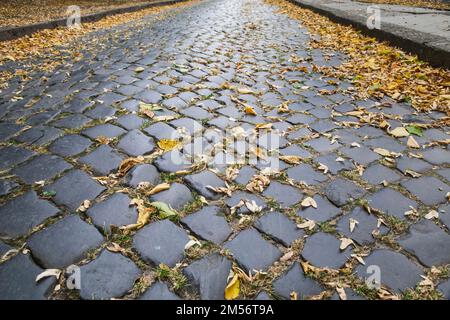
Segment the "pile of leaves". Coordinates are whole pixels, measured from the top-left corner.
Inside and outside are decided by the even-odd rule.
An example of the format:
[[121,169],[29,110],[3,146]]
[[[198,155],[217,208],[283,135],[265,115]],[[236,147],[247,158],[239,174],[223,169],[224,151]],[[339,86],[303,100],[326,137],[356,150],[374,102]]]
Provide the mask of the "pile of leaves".
[[68,6],[76,5],[79,6],[83,15],[90,14],[106,10],[119,8],[153,1],[149,0],[65,0],[3,0],[0,4],[0,28],[5,27],[21,26],[36,23],[63,18],[67,15],[66,11]]
[[[0,66],[9,61],[27,61],[27,69],[37,69],[46,71],[50,71],[65,62],[65,59],[70,59],[77,60],[83,58],[80,52],[80,46],[76,46],[70,50],[68,45],[77,39],[93,31],[110,28],[114,26],[141,19],[145,16],[152,14],[158,14],[166,11],[170,8],[176,8],[188,5],[193,3],[193,1],[188,1],[175,4],[144,9],[134,12],[118,14],[106,17],[98,21],[89,23],[83,23],[80,29],[64,27],[60,27],[53,29],[46,29],[33,34],[9,41],[0,42]],[[30,71],[18,68],[10,71],[6,70],[0,71],[0,90],[2,85],[6,85],[8,80],[16,76],[26,79]],[[66,50],[60,49],[63,44],[67,49]],[[34,63],[38,58],[40,60],[38,65]],[[67,55],[62,55],[63,51]]]
[[435,9],[450,10],[450,2],[446,2],[445,0],[358,0],[358,2],[374,3],[379,4],[399,5],[426,8]]
[[270,4],[279,6],[280,12],[299,20],[314,36],[310,43],[310,47],[325,50],[344,52],[347,56],[347,61],[337,67],[318,67],[314,65],[314,69],[326,75],[344,80],[350,80],[363,97],[372,97],[381,98],[387,95],[397,101],[410,102],[416,110],[424,112],[438,110],[450,114],[450,72],[446,69],[432,67],[415,56],[393,47],[385,42],[379,42],[375,39],[363,35],[352,27],[338,24],[325,17],[286,1],[265,0]]

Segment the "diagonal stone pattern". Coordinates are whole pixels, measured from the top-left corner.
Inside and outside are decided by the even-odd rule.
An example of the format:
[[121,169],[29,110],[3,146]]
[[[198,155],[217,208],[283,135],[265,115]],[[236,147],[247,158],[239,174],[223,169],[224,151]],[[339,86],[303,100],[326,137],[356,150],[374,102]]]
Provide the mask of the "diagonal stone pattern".
[[[232,260],[247,272],[272,272],[275,266],[284,266],[272,281],[247,298],[289,298],[293,290],[303,299],[327,290],[323,283],[306,275],[298,261],[308,261],[314,267],[340,269],[352,258],[353,246],[345,250],[339,250],[339,238],[346,237],[370,251],[365,263],[379,265],[386,274],[382,283],[398,295],[415,286],[426,268],[448,264],[448,191],[449,150],[442,144],[424,147],[422,159],[412,157],[406,142],[368,124],[358,127],[344,126],[343,122],[357,119],[344,113],[363,108],[376,112],[390,112],[400,121],[413,110],[408,105],[389,100],[357,100],[347,89],[350,83],[311,72],[313,65],[332,66],[346,62],[343,53],[310,48],[311,35],[301,25],[262,1],[238,0],[206,0],[166,15],[150,15],[139,21],[95,32],[80,40],[88,43],[97,37],[102,44],[94,53],[85,51],[82,59],[58,68],[52,73],[44,71],[34,74],[28,82],[13,80],[0,96],[0,233],[3,248],[17,248],[25,242],[30,255],[19,254],[0,262],[0,277],[7,285],[0,287],[0,297],[6,299],[22,298],[43,299],[52,297],[52,281],[48,280],[34,287],[34,277],[41,269],[77,265],[99,285],[84,288],[80,298],[120,298],[129,294],[143,271],[142,265],[155,272],[161,263],[174,267],[181,263],[190,288],[202,299],[222,298]],[[224,171],[231,163],[191,167],[200,154],[195,145],[163,153],[157,144],[162,140],[196,136],[202,144],[213,145],[218,134],[237,126],[253,131],[256,124],[270,124],[277,130],[281,156],[301,156],[303,164],[278,163],[284,175],[274,177],[264,191],[257,195],[236,188],[230,196],[213,190],[231,186],[244,186],[267,165],[261,161],[245,164],[234,181],[226,181]],[[165,202],[186,216],[178,221],[153,219],[144,228],[130,234],[129,248],[138,256],[139,263],[118,253],[98,250],[109,243],[108,235],[118,227],[136,222],[137,215],[127,195],[113,192],[126,187],[134,192],[141,183],[156,184],[169,181],[170,189],[150,196],[147,200]],[[162,278],[134,297],[142,299],[177,299],[191,296]],[[211,243],[230,254],[211,252],[199,257],[191,257],[185,246],[194,235],[204,244]],[[444,226],[433,220],[410,221],[403,213],[413,208],[421,212],[439,210]],[[151,156],[122,177],[117,175],[119,165],[124,158]],[[449,128],[424,130],[424,142],[447,140]],[[157,121],[139,113],[141,102],[154,105]],[[401,154],[392,164],[375,152],[377,147]],[[403,221],[410,226],[399,234],[393,233],[388,222],[394,219]],[[309,233],[294,226],[307,220],[314,220],[318,226]],[[254,201],[261,211],[253,212],[245,205],[230,212],[241,200]],[[318,207],[302,207],[301,200],[312,192]],[[109,282],[106,275],[108,269],[117,274],[128,273],[123,278]],[[352,269],[362,281],[367,275],[365,267],[360,265]],[[98,178],[108,175],[118,182],[113,188]],[[205,197],[202,208],[186,209],[200,197]],[[93,206],[85,213],[76,210],[87,199]],[[280,257],[290,249],[298,254],[286,262]],[[361,207],[362,202],[376,209],[371,216]],[[244,105],[252,107],[258,115],[245,114]],[[439,290],[448,296],[448,287],[443,280]],[[361,177],[355,176],[356,169],[362,166],[366,169]],[[392,239],[401,249],[385,248]],[[277,112],[282,103],[289,107],[288,113]],[[348,224],[355,219],[357,223],[353,233]],[[421,173],[421,177],[413,178],[408,170]],[[176,172],[186,170],[187,174],[173,178]],[[398,268],[409,270],[408,275],[399,274]],[[324,90],[337,91],[332,95],[320,94]],[[424,121],[431,121],[431,115],[421,114]],[[19,68],[11,63],[0,68]],[[338,228],[330,231],[326,226],[335,224]],[[250,225],[240,225],[240,221],[250,221]],[[379,218],[388,225],[378,225]],[[14,99],[19,91],[22,99]],[[392,237],[384,243],[383,236]]]

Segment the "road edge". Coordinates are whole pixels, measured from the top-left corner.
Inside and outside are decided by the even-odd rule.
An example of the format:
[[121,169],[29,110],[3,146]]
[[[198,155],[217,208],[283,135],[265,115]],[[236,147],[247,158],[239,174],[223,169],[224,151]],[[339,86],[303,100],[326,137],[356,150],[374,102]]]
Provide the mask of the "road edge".
[[407,52],[418,56],[421,60],[426,61],[432,66],[450,69],[450,47],[445,38],[439,37],[405,28],[395,25],[387,23],[382,23],[381,29],[369,29],[366,24],[366,20],[358,16],[350,14],[345,11],[332,9],[326,7],[319,4],[306,3],[301,0],[287,0],[290,2],[303,8],[311,10],[316,13],[323,15],[340,24],[350,25],[361,31],[365,35],[377,38],[379,40],[388,42],[392,45],[402,49]]
[[[46,29],[53,29],[62,26],[66,26],[67,17],[59,19],[22,26],[6,28],[7,29],[0,30],[0,42],[12,40]],[[133,12],[153,7],[168,5],[187,1],[189,0],[165,0],[161,1],[149,3],[114,9],[101,11],[87,15],[81,16],[81,23],[94,22],[111,15]]]

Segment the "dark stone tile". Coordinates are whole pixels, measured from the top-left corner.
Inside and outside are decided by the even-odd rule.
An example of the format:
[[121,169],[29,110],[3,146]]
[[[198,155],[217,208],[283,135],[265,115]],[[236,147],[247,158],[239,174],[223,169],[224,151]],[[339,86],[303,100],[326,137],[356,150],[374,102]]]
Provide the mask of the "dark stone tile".
[[[336,228],[338,232],[346,237],[351,239],[355,241],[359,244],[363,246],[372,244],[376,240],[373,236],[373,232],[375,232],[381,236],[386,234],[390,230],[382,224],[378,229],[378,220],[376,216],[368,214],[365,210],[357,206],[351,213],[343,216],[339,221]],[[356,224],[353,231],[350,230],[350,220],[353,219]]]
[[[259,197],[252,193],[240,191],[236,192],[234,192],[231,197],[226,199],[225,202],[230,208],[238,205],[241,200],[252,203],[252,201],[254,201],[256,205],[261,207],[264,210],[267,206],[265,202]],[[237,214],[251,214],[252,212],[248,209],[246,205],[244,205],[239,208],[236,211]]]
[[162,156],[157,158],[152,163],[161,171],[174,173],[178,171],[186,170],[190,166],[192,165],[191,161],[184,156],[181,152],[177,150],[173,150],[166,153]]
[[57,127],[70,129],[74,129],[81,128],[93,120],[81,114],[73,114],[75,115],[70,115],[58,120],[53,122],[52,125],[56,126]]
[[339,214],[341,210],[335,206],[329,201],[325,198],[324,198],[316,194],[313,198],[316,202],[317,208],[312,207],[312,206],[300,209],[296,214],[302,217],[311,220],[321,222],[327,221],[333,218]]
[[91,167],[94,173],[100,175],[105,176],[118,168],[120,164],[124,159],[124,157],[117,153],[110,147],[106,145],[102,145],[95,150],[87,155],[80,158],[79,161]]
[[176,129],[167,124],[163,122],[158,122],[144,129],[145,132],[151,136],[159,140],[164,139],[171,139],[176,140],[180,138],[180,134],[176,131]]
[[394,138],[390,137],[381,137],[376,139],[366,140],[365,145],[374,149],[375,148],[381,148],[386,149],[392,152],[396,152],[400,153],[406,150],[406,146],[403,145],[396,141]]
[[338,127],[333,121],[327,120],[319,120],[309,125],[310,128],[319,133],[328,132],[334,129],[338,128]]
[[389,188],[383,188],[368,198],[369,205],[374,208],[380,210],[385,213],[396,217],[400,219],[405,219],[404,213],[412,209],[410,207],[417,208],[417,203],[412,200],[407,198],[397,191]]
[[347,247],[344,251],[340,250],[340,241],[332,235],[327,233],[316,233],[306,239],[305,244],[301,253],[302,257],[314,266],[323,268],[340,269],[346,262],[350,254],[351,248]]
[[[282,254],[280,250],[266,240],[254,229],[248,229],[243,231],[242,231],[232,240],[226,243],[225,247],[230,250],[238,263],[244,268],[246,272],[254,272],[254,270],[265,270],[271,266],[274,262],[280,258]],[[264,252],[264,255],[259,253]]]
[[220,207],[212,206],[208,206],[195,213],[189,215],[182,219],[182,223],[187,226],[190,230],[203,239],[219,244],[226,240],[232,231],[224,217]]
[[80,170],[72,170],[52,184],[44,188],[45,191],[55,191],[56,193],[52,198],[57,204],[64,205],[74,212],[81,204],[85,200],[93,200],[106,189],[97,183],[87,174]]
[[94,226],[88,224],[75,215],[70,215],[50,226],[32,235],[27,242],[28,246],[31,250],[33,256],[44,268],[63,268],[76,263],[85,258],[88,251],[96,248],[100,246],[104,239]]
[[422,220],[422,221],[411,226],[408,234],[398,239],[398,243],[409,252],[418,258],[420,262],[428,267],[444,265],[450,263],[450,235],[445,232],[430,220]]
[[151,152],[156,147],[152,139],[148,137],[140,131],[135,129],[126,134],[120,141],[117,146],[121,150],[127,154],[131,156],[138,156],[146,154]]
[[0,283],[2,284],[0,287],[0,299],[5,300],[46,300],[51,293],[56,282],[54,277],[50,277],[43,279],[37,284],[35,278],[44,271],[32,261],[30,255],[19,254],[0,265]]
[[333,151],[339,148],[340,144],[336,142],[332,144],[331,141],[326,138],[322,137],[321,137],[309,141],[303,144],[306,146],[310,147],[316,151],[320,153],[325,153]]
[[450,280],[447,280],[438,285],[437,289],[442,292],[445,299],[450,300]]
[[275,240],[282,243],[283,245],[288,247],[294,240],[299,239],[304,236],[304,232],[296,227],[295,223],[284,215],[278,212],[271,212],[264,215],[257,220],[254,225],[255,228],[269,236]]
[[24,181],[29,184],[33,184],[33,183],[38,181],[51,179],[64,171],[72,168],[72,166],[61,158],[61,157],[45,154],[34,158],[30,161],[15,168],[12,173],[20,177]]
[[426,205],[430,206],[445,202],[446,200],[446,194],[450,191],[450,187],[446,184],[434,177],[425,176],[415,179],[411,179],[403,182],[400,184],[404,187]]
[[191,135],[195,134],[199,132],[204,128],[201,124],[194,120],[189,118],[182,118],[174,120],[169,123],[176,128],[185,128],[190,135]]
[[[354,169],[356,169],[355,168],[354,164],[350,161],[341,157],[334,153],[333,153],[325,155],[313,159],[318,165],[322,164],[328,167],[330,174],[331,172],[334,176],[335,175],[342,171],[350,171]],[[341,161],[336,161],[339,157]]]
[[231,270],[232,264],[228,259],[216,253],[214,253],[194,262],[183,270],[183,272],[192,284],[194,290],[198,293],[202,300],[223,300],[228,276]]
[[439,215],[440,213],[439,218],[445,226],[449,229],[450,229],[450,204],[443,205],[438,208]]
[[320,286],[317,282],[310,278],[305,276],[305,275],[299,264],[300,263],[295,262],[291,268],[287,271],[279,278],[273,282],[273,289],[275,293],[283,299],[290,300],[290,296],[292,292],[296,292],[299,299],[304,299],[309,296],[314,296],[319,294],[326,289]]
[[448,169],[441,169],[436,171],[438,175],[439,175],[444,178],[449,182],[450,182],[450,168]]
[[338,178],[330,182],[325,188],[324,192],[327,198],[333,203],[338,206],[343,206],[349,201],[358,199],[362,197],[366,192],[364,189],[358,186],[353,182],[349,180],[341,178]]
[[89,128],[83,131],[82,134],[92,139],[95,139],[101,136],[103,136],[109,138],[114,138],[119,136],[125,133],[126,131],[120,127],[109,124],[101,124],[103,125],[98,125],[94,127]]
[[441,165],[450,164],[450,151],[440,148],[433,148],[422,152],[423,158],[428,162],[435,165]]
[[117,110],[114,108],[108,106],[100,105],[92,109],[85,113],[88,117],[95,119],[105,119],[105,118],[113,116],[116,112]]
[[298,156],[302,158],[308,158],[312,156],[310,152],[302,148],[295,144],[292,145],[288,147],[284,148],[283,148],[279,150],[281,155],[289,156],[290,155]]
[[123,116],[122,116],[116,120],[117,123],[123,127],[128,130],[138,129],[144,124],[146,120],[134,114],[127,114]]
[[321,173],[316,171],[311,165],[307,164],[302,164],[289,168],[286,172],[289,178],[293,179],[297,181],[306,183],[308,185],[316,185],[321,183],[327,180],[328,178],[327,176]]
[[131,199],[126,194],[120,193],[116,193],[101,202],[95,204],[87,210],[87,215],[92,218],[92,222],[99,228],[108,233],[110,232],[110,226],[123,226],[136,223],[138,215],[137,212],[136,207],[130,205]]
[[67,135],[60,138],[55,141],[49,146],[49,150],[53,153],[57,154],[64,157],[68,157],[73,156],[80,153],[84,151],[91,146],[92,142],[88,139],[84,137],[77,135]]
[[380,164],[374,164],[366,169],[361,177],[368,182],[376,185],[381,183],[384,181],[391,183],[397,181],[402,177],[394,171]]
[[239,170],[239,174],[238,175],[234,181],[235,182],[242,185],[246,185],[256,173],[257,171],[253,168],[249,166],[244,166]]
[[3,122],[5,123],[0,123],[0,141],[5,141],[9,139],[14,135],[17,134],[21,129],[22,131],[23,126],[18,124],[13,123],[9,123]]
[[160,182],[160,175],[156,168],[152,165],[148,164],[141,164],[132,168],[127,174],[124,179],[126,184],[131,186],[135,188],[142,182],[148,182],[154,186]]
[[170,291],[168,287],[165,283],[158,281],[154,283],[153,283],[150,288],[147,289],[139,298],[139,300],[180,300],[180,298],[175,294],[171,291]]
[[3,170],[9,168],[10,166],[19,164],[25,161],[34,155],[36,154],[32,151],[20,147],[10,146],[9,146],[4,148],[0,149],[0,170]]
[[260,291],[256,297],[255,296],[254,300],[273,300],[268,294],[266,291]]
[[183,259],[185,246],[190,240],[185,231],[168,220],[164,220],[150,223],[135,234],[133,242],[133,245],[144,260],[157,266],[162,263],[172,267],[177,263]]
[[202,171],[202,172],[186,176],[185,179],[186,183],[196,191],[208,199],[217,199],[221,197],[221,194],[219,194],[210,189],[209,187],[217,188],[218,187],[225,187],[225,182],[212,172],[207,170]]
[[347,147],[340,149],[340,153],[341,152],[346,156],[352,159],[358,163],[362,165],[367,165],[381,158],[380,157],[377,153],[376,153],[372,151],[368,148],[364,146],[359,147],[361,148],[355,147]]
[[375,265],[379,267],[381,272],[381,283],[398,293],[408,288],[414,288],[418,282],[419,282],[423,279],[419,276],[424,273],[419,267],[409,260],[403,254],[386,249],[375,249],[369,256],[364,259],[366,264],[367,265],[359,265],[356,269],[356,274],[361,278],[366,279],[373,275],[373,272],[368,272],[368,266]]
[[315,121],[316,119],[316,118],[310,115],[299,113],[297,113],[287,118],[286,121],[295,125],[302,124],[309,124]]
[[412,170],[416,172],[422,173],[427,171],[432,168],[432,165],[420,159],[413,158],[401,157],[396,162],[396,166],[398,170],[405,174],[407,170]]
[[303,196],[302,192],[298,189],[292,186],[284,184],[274,181],[273,180],[263,193],[264,197],[269,197],[273,199],[278,202],[281,206],[285,207],[289,207],[297,203],[301,200]]
[[9,201],[0,208],[0,235],[3,236],[13,238],[26,234],[36,226],[40,224],[50,217],[57,215],[59,211],[55,206],[44,200],[39,199],[34,191],[29,191],[26,193]]
[[178,183],[173,183],[169,189],[150,196],[150,200],[153,201],[163,202],[169,205],[176,210],[181,210],[186,205],[190,202],[194,200],[194,199],[189,189],[185,185]]
[[312,133],[309,129],[305,128],[301,128],[299,129],[291,132],[287,135],[288,139],[292,140],[301,139],[305,138],[311,135],[312,135]]
[[6,179],[0,179],[0,196],[3,196],[7,194],[14,189],[19,186],[19,184],[12,180]]
[[141,272],[137,266],[129,259],[118,253],[114,253],[104,250],[96,259],[80,267],[80,280],[81,284],[80,295],[82,299],[93,299],[100,300],[121,297],[131,290],[136,279],[140,276]]
[[43,126],[39,126],[37,127],[33,127],[25,131],[14,139],[22,143],[26,143],[30,145],[40,146],[49,143],[53,141],[62,135],[63,131],[59,129],[51,127]]

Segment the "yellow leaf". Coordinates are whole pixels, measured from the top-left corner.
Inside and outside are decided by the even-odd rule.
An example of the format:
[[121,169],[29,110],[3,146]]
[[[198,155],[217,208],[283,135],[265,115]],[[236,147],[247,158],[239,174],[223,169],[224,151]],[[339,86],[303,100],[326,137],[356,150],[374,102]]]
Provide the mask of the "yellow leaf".
[[177,147],[180,143],[179,141],[171,139],[162,139],[158,141],[158,147],[164,151],[169,151]]
[[261,130],[265,129],[267,130],[271,129],[273,124],[271,123],[259,123],[261,124],[256,124],[255,127],[256,130]]
[[160,184],[159,184],[150,190],[146,195],[152,195],[168,189],[170,188],[170,184],[168,183],[162,183]]
[[128,158],[122,161],[119,167],[118,173],[120,177],[124,175],[132,168],[137,164],[143,162],[144,158],[140,156],[141,157],[132,158]]
[[308,207],[312,206],[313,208],[317,208],[317,204],[315,200],[314,199],[310,197],[306,197],[306,198],[302,200],[301,205],[303,207]]
[[137,73],[143,72],[145,69],[142,67],[137,67],[137,69],[136,67],[134,71]]
[[230,282],[225,289],[225,299],[227,300],[231,300],[236,299],[239,295],[240,288],[240,284],[237,273],[235,274]]
[[256,111],[251,106],[247,105],[246,107],[245,105],[244,112],[247,114],[255,116],[257,115]]

